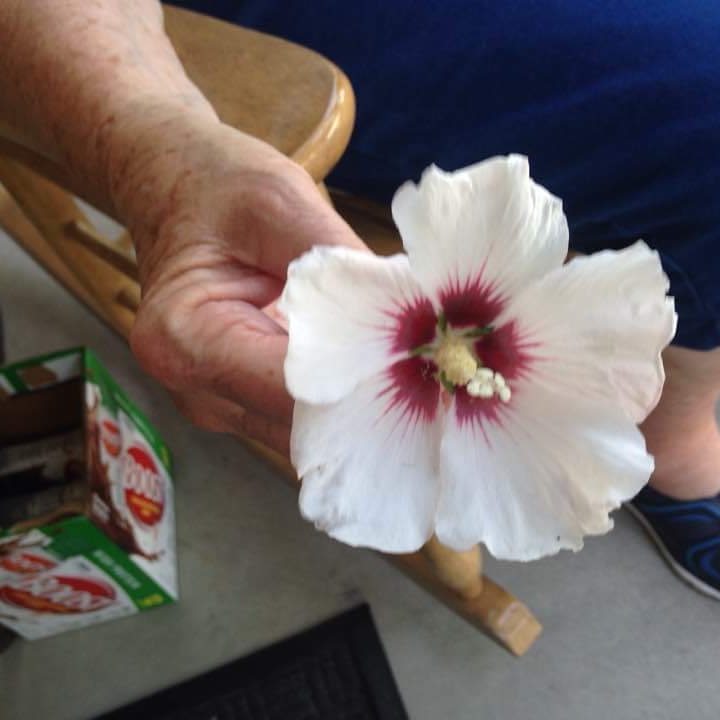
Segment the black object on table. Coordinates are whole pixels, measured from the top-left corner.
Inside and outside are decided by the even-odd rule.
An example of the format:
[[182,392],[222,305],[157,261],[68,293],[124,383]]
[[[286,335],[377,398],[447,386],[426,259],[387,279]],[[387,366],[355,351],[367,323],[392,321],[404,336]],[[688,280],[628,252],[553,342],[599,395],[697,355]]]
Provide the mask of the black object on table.
[[97,720],[403,720],[408,718],[368,607],[362,606],[253,654],[103,716]]

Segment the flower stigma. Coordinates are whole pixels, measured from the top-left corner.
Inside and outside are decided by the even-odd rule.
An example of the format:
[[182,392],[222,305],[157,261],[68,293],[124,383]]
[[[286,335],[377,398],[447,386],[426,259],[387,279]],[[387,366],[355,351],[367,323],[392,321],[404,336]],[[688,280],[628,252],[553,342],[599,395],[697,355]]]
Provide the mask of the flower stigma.
[[434,361],[449,383],[455,386],[466,385],[472,380],[478,369],[478,364],[463,338],[452,334],[446,334],[442,339],[433,356]]
[[473,340],[490,334],[495,329],[491,326],[485,326],[461,333],[455,332],[448,328],[444,315],[442,313],[437,323],[440,330],[439,337],[432,343],[416,347],[410,352],[411,356],[431,356],[438,369],[437,379],[450,394],[454,393],[456,388],[464,386],[469,396],[482,399],[490,399],[496,396],[501,402],[508,403],[513,393],[502,374],[482,365],[481,361],[476,357],[471,348]]

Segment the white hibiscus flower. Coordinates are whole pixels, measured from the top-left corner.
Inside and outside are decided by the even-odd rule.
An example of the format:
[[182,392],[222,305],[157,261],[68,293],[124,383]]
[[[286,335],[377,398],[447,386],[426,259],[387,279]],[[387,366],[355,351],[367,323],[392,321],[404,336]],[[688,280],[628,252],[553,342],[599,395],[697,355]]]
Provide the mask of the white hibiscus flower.
[[568,229],[560,201],[530,179],[526,157],[497,157],[451,174],[429,167],[419,185],[405,183],[396,194],[391,207],[407,253],[385,258],[343,248],[317,247],[291,264],[281,306],[289,321],[289,349],[285,366],[287,388],[296,400],[290,457],[302,479],[300,512],[328,534],[346,543],[391,552],[417,551],[435,532],[441,543],[460,550],[482,542],[496,558],[531,560],[565,548],[580,549],[585,535],[606,533],[613,525],[608,513],[637,493],[654,468],[638,426],[657,403],[664,380],[661,352],[674,336],[676,317],[658,255],[641,242],[619,252],[606,251],[563,264],[568,248]]

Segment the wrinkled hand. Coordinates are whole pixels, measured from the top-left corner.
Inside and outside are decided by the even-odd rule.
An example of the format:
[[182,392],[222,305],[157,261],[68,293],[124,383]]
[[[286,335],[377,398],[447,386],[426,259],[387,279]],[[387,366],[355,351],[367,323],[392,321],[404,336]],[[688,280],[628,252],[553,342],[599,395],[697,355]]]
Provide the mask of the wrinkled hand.
[[168,120],[145,132],[133,132],[132,148],[113,158],[116,201],[132,233],[138,254],[143,297],[131,338],[132,349],[143,367],[170,390],[180,410],[198,426],[214,431],[248,435],[287,455],[293,403],[284,387],[283,366],[288,337],[274,305],[283,287],[288,263],[316,244],[338,244],[363,248],[362,242],[322,198],[309,174],[269,146],[208,118],[187,117]]

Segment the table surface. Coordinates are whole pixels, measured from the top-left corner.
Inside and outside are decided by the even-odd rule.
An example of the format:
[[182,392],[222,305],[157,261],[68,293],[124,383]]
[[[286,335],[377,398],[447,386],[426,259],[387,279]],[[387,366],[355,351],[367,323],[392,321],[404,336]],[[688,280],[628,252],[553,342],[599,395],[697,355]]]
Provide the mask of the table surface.
[[125,344],[60,288],[0,231],[0,303],[5,315],[8,356],[11,360],[83,343],[90,346],[161,431],[175,455],[181,601],[173,606],[36,642],[16,641],[0,658],[0,717],[4,720],[51,717],[55,720],[73,720],[90,717],[234,659],[364,601],[369,602],[411,717],[415,720],[513,719],[678,718],[692,710],[693,719],[717,718],[715,671],[720,661],[720,605],[694,594],[672,576],[626,512],[617,513],[617,528],[607,537],[590,540],[581,554],[566,553],[532,564],[485,562],[488,573],[529,604],[546,627],[544,635],[523,659],[515,659],[448,611],[374,553],[347,548],[321,535],[299,517],[295,494],[275,473],[231,439],[197,431],[179,416],[165,392],[141,372]]

